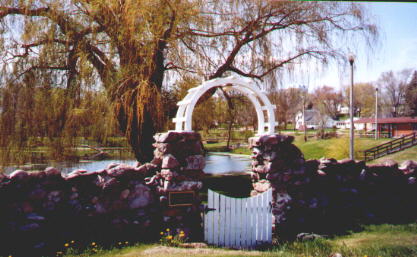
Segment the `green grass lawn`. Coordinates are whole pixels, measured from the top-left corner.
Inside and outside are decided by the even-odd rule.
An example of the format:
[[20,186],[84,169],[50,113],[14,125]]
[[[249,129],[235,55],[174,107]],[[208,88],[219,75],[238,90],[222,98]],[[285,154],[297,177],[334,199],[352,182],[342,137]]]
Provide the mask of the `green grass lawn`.
[[103,256],[107,257],[114,256],[134,257],[135,256],[176,256],[180,257],[185,256],[253,256],[304,257],[308,256],[317,257],[323,257],[330,256],[335,253],[339,253],[345,257],[396,257],[417,256],[417,223],[412,224],[394,225],[387,224],[366,226],[363,231],[333,238],[327,238],[301,242],[298,241],[282,243],[275,241],[272,247],[262,250],[235,250],[211,247],[201,248],[192,248],[170,247],[157,244],[139,244],[120,248],[117,245],[110,249],[103,249],[99,246],[90,248],[81,252],[70,248],[64,256],[71,257]]
[[[306,159],[318,159],[322,157],[330,158],[334,158],[338,160],[344,159],[349,157],[349,137],[342,137],[327,139],[323,139],[309,138],[307,142],[304,142],[303,136],[296,136],[294,143],[303,153]],[[386,139],[378,139],[378,140],[367,138],[355,138],[355,159],[362,159],[362,152],[367,149],[375,146],[390,141]]]
[[[305,159],[318,159],[322,157],[333,158],[340,160],[349,157],[349,141],[348,137],[343,137],[328,139],[324,139],[308,138],[308,142],[304,142],[304,139],[302,135],[296,135],[295,138],[294,144],[303,152]],[[355,159],[362,159],[362,153],[364,150],[389,141],[388,139],[379,139],[377,140],[369,138],[355,138]],[[220,143],[206,144],[203,146],[210,152],[227,152],[226,142],[218,142]],[[251,154],[251,150],[246,147],[239,147],[229,151],[230,153],[241,154]],[[412,160],[412,154],[410,154],[411,158]]]
[[389,159],[397,161],[399,163],[400,163],[406,160],[412,160],[417,161],[417,146],[414,146],[412,147],[396,153],[382,157],[368,163],[379,163]]

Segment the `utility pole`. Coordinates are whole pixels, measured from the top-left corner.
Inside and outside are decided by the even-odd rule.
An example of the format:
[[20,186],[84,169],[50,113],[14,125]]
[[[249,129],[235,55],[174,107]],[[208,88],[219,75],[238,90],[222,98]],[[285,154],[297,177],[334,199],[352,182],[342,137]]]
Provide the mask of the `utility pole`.
[[353,88],[354,78],[353,74],[354,68],[354,57],[351,53],[348,58],[349,58],[349,62],[351,67],[351,76],[350,95],[350,141],[349,156],[351,160],[354,160],[354,126],[353,117],[354,113],[353,108]]
[[378,137],[378,88],[376,85],[375,91],[376,89],[375,96],[375,100],[376,98],[375,103],[375,138],[377,141]]

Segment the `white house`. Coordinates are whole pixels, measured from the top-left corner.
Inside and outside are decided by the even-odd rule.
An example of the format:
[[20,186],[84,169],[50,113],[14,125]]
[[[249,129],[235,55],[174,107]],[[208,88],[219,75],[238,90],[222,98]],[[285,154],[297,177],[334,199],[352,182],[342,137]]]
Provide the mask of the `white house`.
[[[347,120],[335,121],[335,124],[336,128],[341,129],[350,129],[350,119],[345,119]],[[366,126],[366,124],[364,123],[357,123],[355,122],[361,118],[355,117],[353,118],[355,125],[355,130],[364,130]]]
[[[319,111],[314,109],[309,109],[311,110],[305,110],[305,116],[306,127],[309,129],[317,129],[321,127],[323,122],[324,124],[324,128],[332,128],[335,124],[336,121],[331,118],[330,116],[326,115],[321,115]],[[304,127],[303,121],[304,123],[303,115],[302,111],[300,111],[296,114],[295,121],[295,128],[301,131]]]
[[338,113],[341,114],[349,114],[349,106],[342,105],[338,105],[337,108]]

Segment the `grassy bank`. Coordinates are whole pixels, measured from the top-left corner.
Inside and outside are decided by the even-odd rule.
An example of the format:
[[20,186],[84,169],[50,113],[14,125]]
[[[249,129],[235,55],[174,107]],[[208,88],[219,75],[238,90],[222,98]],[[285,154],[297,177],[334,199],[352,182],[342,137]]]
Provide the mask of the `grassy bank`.
[[[322,139],[310,138],[305,143],[302,135],[297,135],[295,138],[294,143],[303,153],[306,159],[318,159],[322,157],[333,158],[340,160],[349,157],[349,140],[347,137],[343,137],[327,139]],[[364,150],[389,141],[386,139],[380,139],[376,140],[368,138],[355,138],[355,159],[362,159],[362,153]],[[226,142],[218,142],[220,143],[206,144],[204,146],[209,152],[227,152],[239,154],[249,154],[252,152],[246,147],[248,146],[234,148],[229,151],[226,147]],[[413,156],[406,156],[412,159],[417,157]]]
[[120,248],[116,246],[110,249],[102,249],[99,247],[92,247],[80,253],[72,249],[65,256],[70,257],[103,256],[123,256],[127,257],[140,256],[196,256],[200,257],[207,256],[271,256],[288,257],[292,256],[296,257],[307,256],[321,257],[330,256],[335,253],[339,253],[343,256],[356,257],[372,256],[391,257],[396,257],[417,256],[417,223],[412,224],[394,225],[387,224],[366,226],[361,232],[352,233],[347,235],[333,238],[316,239],[311,241],[299,242],[276,243],[270,248],[262,250],[251,251],[243,250],[235,250],[211,247],[205,248],[193,248],[193,249],[163,246],[156,244],[141,244]]
[[406,160],[412,160],[417,161],[417,146],[413,146],[413,147],[407,149],[393,154],[382,157],[371,162],[368,163],[377,163],[382,162],[389,159],[397,161],[399,163],[400,163]]

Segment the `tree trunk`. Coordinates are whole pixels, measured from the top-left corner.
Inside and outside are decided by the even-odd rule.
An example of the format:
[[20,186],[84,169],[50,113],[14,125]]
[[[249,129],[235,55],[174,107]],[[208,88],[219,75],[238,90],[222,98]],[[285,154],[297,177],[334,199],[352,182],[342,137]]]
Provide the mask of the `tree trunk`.
[[228,127],[228,131],[227,146],[226,144],[227,149],[230,149],[230,143],[232,134],[232,130],[233,122],[234,118],[232,112],[234,110],[230,109],[229,110],[229,118]]
[[147,162],[153,159],[153,146],[154,140],[153,138],[154,134],[162,128],[164,123],[164,117],[160,93],[160,89],[153,83],[149,80],[139,82],[135,80],[126,81],[119,87],[126,87],[131,88],[117,99],[115,107],[117,117],[120,129],[125,135],[134,153],[136,159],[141,162]]

